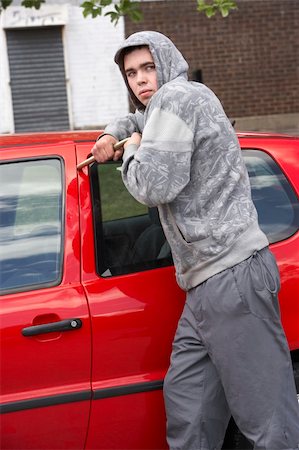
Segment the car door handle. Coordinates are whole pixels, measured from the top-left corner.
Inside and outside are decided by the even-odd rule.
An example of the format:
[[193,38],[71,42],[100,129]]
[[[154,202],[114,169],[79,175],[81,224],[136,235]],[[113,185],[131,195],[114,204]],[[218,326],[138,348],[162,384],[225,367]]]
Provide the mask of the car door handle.
[[27,327],[22,329],[22,335],[27,337],[28,336],[33,336],[41,334],[56,332],[67,331],[73,331],[78,329],[82,327],[82,321],[79,319],[67,319],[61,321]]

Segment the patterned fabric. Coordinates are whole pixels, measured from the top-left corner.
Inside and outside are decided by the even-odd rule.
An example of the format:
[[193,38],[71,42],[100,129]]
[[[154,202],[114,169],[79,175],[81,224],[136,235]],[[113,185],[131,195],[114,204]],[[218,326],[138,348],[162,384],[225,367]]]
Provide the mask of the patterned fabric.
[[148,45],[153,57],[156,67],[159,89],[153,96],[143,111],[138,101],[130,91],[132,98],[138,109],[135,114],[131,114],[108,125],[105,131],[120,139],[131,135],[133,131],[142,132],[142,140],[139,148],[133,145],[127,146],[123,157],[122,176],[126,187],[137,200],[149,206],[158,206],[162,225],[173,254],[178,284],[185,290],[189,290],[222,270],[233,266],[249,257],[252,253],[267,246],[269,241],[258,226],[257,213],[251,198],[249,179],[235,132],[218,99],[212,91],[203,84],[188,81],[187,76],[188,64],[173,43],[165,36],[159,33],[146,31],[132,34],[117,53],[115,59],[122,71],[122,52],[125,47],[139,45]]

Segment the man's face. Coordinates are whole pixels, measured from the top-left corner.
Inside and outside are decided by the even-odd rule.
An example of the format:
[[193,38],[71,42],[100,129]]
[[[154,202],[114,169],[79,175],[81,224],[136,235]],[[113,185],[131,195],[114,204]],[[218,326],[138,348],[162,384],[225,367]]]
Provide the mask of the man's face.
[[158,89],[157,77],[156,70],[152,55],[148,48],[142,47],[133,51],[124,56],[124,68],[129,85],[134,94],[142,104],[146,106],[152,96]]

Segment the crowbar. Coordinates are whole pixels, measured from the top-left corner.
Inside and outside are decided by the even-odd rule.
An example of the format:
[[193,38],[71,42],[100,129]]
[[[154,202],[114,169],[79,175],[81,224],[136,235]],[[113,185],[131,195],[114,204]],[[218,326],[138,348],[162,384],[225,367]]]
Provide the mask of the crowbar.
[[[81,170],[84,167],[89,165],[95,161],[95,160],[94,156],[91,156],[77,165],[77,170]],[[121,148],[129,139],[130,138],[126,138],[116,143],[113,147],[115,151]]]

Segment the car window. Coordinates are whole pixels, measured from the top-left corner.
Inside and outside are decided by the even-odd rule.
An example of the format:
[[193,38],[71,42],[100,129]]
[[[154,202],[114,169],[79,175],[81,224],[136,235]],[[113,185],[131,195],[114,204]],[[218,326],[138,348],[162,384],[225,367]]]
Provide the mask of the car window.
[[122,181],[120,169],[121,164],[117,162],[110,162],[105,164],[94,164],[91,168],[91,178],[95,235],[96,260],[98,274],[105,277],[131,273],[161,267],[172,264],[170,249],[161,226],[157,209],[146,207],[135,200],[128,192]]
[[58,284],[61,277],[62,253],[62,200],[63,196],[62,187],[62,174],[61,163],[59,159],[46,159],[48,160],[21,161],[0,164],[0,232],[1,290],[25,290]]
[[[169,246],[165,239],[156,208],[148,208],[138,202],[129,194],[122,181],[120,170],[121,163],[110,162],[105,164],[94,164],[90,170],[91,178],[97,271],[99,275],[106,277],[136,272],[173,264]],[[287,179],[273,159],[264,152],[257,150],[243,150],[243,154],[250,178],[252,197],[258,212],[259,224],[271,243],[278,242],[291,236],[299,229],[299,222],[298,199]]]
[[264,152],[257,150],[243,150],[243,154],[247,168],[249,174],[252,192],[252,197],[258,213],[258,217],[260,226],[267,236],[271,244],[285,239],[293,235],[299,229],[299,220],[298,199],[289,182],[279,167],[271,157]]

